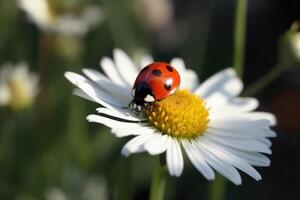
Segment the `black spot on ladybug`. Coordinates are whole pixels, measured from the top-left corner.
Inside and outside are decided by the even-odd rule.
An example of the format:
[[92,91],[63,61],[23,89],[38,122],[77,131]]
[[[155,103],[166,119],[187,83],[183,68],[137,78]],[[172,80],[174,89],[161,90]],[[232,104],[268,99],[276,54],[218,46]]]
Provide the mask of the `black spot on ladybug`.
[[166,83],[164,83],[164,88],[168,91],[172,90],[171,89],[171,85]]
[[169,72],[173,72],[173,68],[171,66],[167,65],[166,67]]
[[149,67],[149,65],[145,67],[140,71],[142,72],[146,71]]
[[157,69],[156,69],[152,71],[152,74],[156,76],[160,76],[161,75],[161,71]]

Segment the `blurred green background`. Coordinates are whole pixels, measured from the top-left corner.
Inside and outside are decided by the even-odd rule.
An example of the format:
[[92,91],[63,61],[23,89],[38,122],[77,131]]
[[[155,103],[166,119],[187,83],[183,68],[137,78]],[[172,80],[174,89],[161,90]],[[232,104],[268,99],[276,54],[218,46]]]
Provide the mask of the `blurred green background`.
[[[71,95],[73,87],[63,76],[65,71],[80,72],[82,68],[93,68],[100,70],[99,61],[103,56],[112,56],[112,50],[116,47],[123,49],[136,60],[144,53],[149,53],[157,60],[169,61],[173,57],[183,57],[188,67],[196,70],[201,81],[219,70],[232,65],[233,49],[233,32],[235,0],[189,0],[185,1],[173,0],[49,0],[56,15],[71,12],[78,14],[84,6],[91,5],[99,6],[103,13],[102,20],[85,34],[73,35],[45,30],[28,18],[28,14],[18,7],[17,0],[0,0],[0,64],[26,62],[32,71],[39,75],[39,93],[32,105],[21,110],[16,110],[6,105],[0,108],[0,200],[49,200],[82,199],[86,200],[119,199],[147,199],[155,159],[145,154],[134,155],[124,159],[120,154],[121,147],[128,139],[116,139],[108,129],[99,124],[90,124],[84,119],[88,114],[94,113],[97,105]],[[299,62],[291,62],[294,58],[287,56],[290,47],[287,43],[287,32],[295,21],[300,20],[300,2],[296,0],[248,0],[244,80],[246,87],[252,84],[280,63],[284,68],[268,86],[254,95],[261,101],[260,109],[274,113],[278,118],[279,125],[275,128],[279,136],[274,139],[272,161],[271,167],[258,169],[264,179],[258,183],[247,176],[243,176],[243,185],[238,187],[228,182],[224,199],[300,199],[299,169],[300,137],[299,113],[300,91],[300,73]],[[187,163],[183,175],[179,178],[169,177],[166,192],[166,199],[209,199],[208,185],[212,184]]]

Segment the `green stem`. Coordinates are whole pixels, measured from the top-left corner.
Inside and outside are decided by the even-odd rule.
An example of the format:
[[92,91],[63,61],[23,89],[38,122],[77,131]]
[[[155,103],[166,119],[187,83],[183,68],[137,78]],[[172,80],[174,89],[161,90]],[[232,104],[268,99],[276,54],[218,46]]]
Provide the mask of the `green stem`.
[[161,164],[158,158],[156,165],[156,166],[152,179],[150,195],[150,200],[163,200],[164,198],[164,196],[166,184],[167,171],[166,166],[161,166]]
[[242,96],[252,96],[261,91],[281,74],[285,69],[279,65],[277,65],[265,75],[253,84],[248,87],[243,93]]
[[216,174],[216,179],[211,184],[209,194],[209,199],[212,200],[221,200],[225,199],[226,183],[226,179],[222,176],[220,174]]
[[237,0],[236,7],[235,19],[234,36],[234,50],[233,65],[237,73],[241,78],[243,74],[244,64],[245,44],[246,25],[247,11],[247,0]]
[[[128,2],[120,0],[106,0],[104,1],[107,11],[107,13],[108,27],[112,36],[112,38],[117,46],[118,47],[123,49],[130,53],[133,53],[138,46],[138,42],[137,39],[138,37],[134,30],[134,26],[132,22],[132,20],[130,16],[130,4]],[[122,26],[119,25],[122,24]]]
[[124,158],[122,157],[120,164],[120,172],[117,184],[116,200],[128,200],[132,199],[132,159],[130,158]]

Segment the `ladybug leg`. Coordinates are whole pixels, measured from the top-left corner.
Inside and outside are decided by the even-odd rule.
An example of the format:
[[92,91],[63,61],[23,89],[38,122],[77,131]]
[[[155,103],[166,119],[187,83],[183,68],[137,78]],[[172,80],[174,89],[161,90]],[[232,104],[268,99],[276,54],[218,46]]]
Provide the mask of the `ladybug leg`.
[[134,103],[132,99],[127,106],[123,106],[122,109],[128,109],[134,107]]
[[126,114],[128,115],[132,115],[134,113],[136,116],[137,114],[136,115],[137,110],[137,106],[134,102],[134,100],[131,100],[127,106],[121,107],[124,109],[128,109],[131,111]]

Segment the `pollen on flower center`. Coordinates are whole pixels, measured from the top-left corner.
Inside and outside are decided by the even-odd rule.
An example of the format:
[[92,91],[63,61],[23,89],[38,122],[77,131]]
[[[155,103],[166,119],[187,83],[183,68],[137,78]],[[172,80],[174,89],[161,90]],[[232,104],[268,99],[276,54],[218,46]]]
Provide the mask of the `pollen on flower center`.
[[145,113],[148,119],[153,126],[160,130],[163,134],[167,134],[173,137],[188,138],[194,138],[202,134],[206,130],[208,121],[208,111],[205,107],[205,103],[203,99],[191,93],[187,90],[177,90],[174,94],[164,99],[165,100],[155,102],[148,105]]

